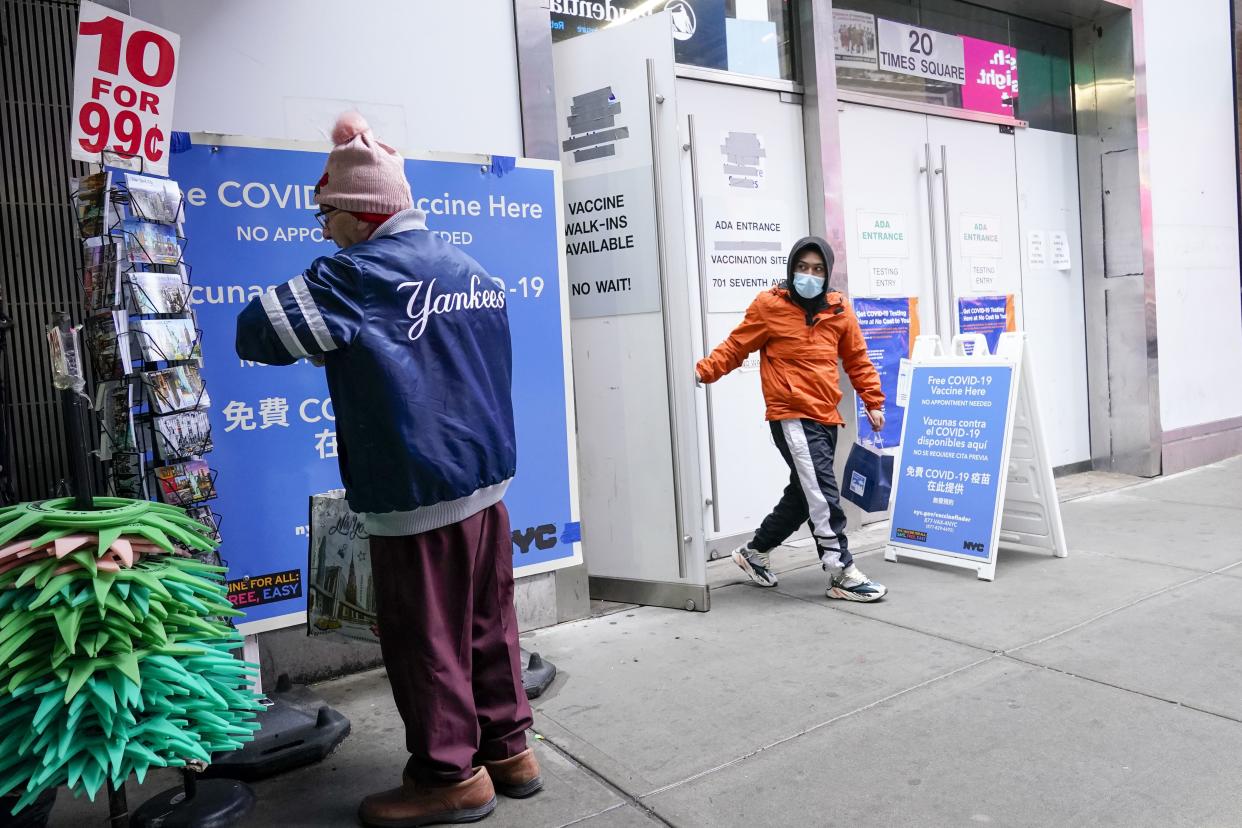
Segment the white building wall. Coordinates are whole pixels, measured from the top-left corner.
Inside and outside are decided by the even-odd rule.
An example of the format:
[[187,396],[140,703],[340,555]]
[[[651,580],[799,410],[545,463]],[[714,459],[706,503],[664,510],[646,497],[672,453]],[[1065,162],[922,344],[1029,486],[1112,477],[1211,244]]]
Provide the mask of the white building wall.
[[1237,195],[1238,173],[1235,144],[1232,50],[1229,0],[1147,0],[1143,4],[1146,56],[1160,376],[1161,425],[1165,432],[1242,417],[1242,383],[1236,382],[1236,367],[1242,359],[1242,297],[1240,293]]
[[379,138],[398,148],[521,155],[521,124],[512,3],[507,0],[456,0],[449,2],[374,0],[352,5],[324,0],[133,0],[107,5],[126,6],[132,15],[180,34],[182,47],[173,128],[182,131],[205,131],[265,138],[325,141],[337,113],[355,108],[364,113]]

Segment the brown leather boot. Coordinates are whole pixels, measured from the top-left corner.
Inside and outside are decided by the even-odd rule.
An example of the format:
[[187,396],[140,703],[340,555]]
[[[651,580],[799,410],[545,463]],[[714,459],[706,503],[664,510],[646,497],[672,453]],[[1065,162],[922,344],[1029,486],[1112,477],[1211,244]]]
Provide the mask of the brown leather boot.
[[495,808],[496,800],[493,785],[486,769],[478,767],[470,779],[454,784],[430,787],[416,785],[405,779],[401,787],[368,796],[360,804],[358,815],[363,824],[375,828],[407,828],[435,824],[476,822],[489,815]]
[[539,765],[532,749],[528,749],[506,760],[484,763],[497,791],[510,798],[527,798],[543,788]]

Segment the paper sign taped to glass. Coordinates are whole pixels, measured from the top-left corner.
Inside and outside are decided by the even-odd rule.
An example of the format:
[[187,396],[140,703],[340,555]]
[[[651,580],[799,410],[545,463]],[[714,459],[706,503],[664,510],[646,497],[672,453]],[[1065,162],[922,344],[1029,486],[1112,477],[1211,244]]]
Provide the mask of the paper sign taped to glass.
[[310,497],[310,537],[308,571],[309,575],[307,630],[309,636],[378,642],[375,592],[368,536],[363,517],[351,511],[345,499],[343,488]]

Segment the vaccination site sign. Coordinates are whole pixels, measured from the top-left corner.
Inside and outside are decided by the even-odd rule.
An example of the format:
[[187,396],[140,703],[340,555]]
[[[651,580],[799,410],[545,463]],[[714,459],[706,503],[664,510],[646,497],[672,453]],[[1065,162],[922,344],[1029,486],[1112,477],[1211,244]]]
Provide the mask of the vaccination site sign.
[[[291,366],[271,367],[238,359],[234,350],[237,315],[252,298],[304,271],[315,258],[337,252],[314,221],[313,189],[325,166],[326,148],[288,143],[265,145],[243,139],[196,136],[194,148],[173,157],[171,171],[186,197],[187,258],[193,262],[192,299],[202,331],[203,375],[212,400],[211,419],[219,499],[211,507],[219,514],[231,601],[247,615],[239,628],[246,634],[302,623],[307,607],[308,504],[312,495],[341,488],[335,418],[323,371],[304,360]],[[488,165],[486,157],[436,155],[432,157],[407,156],[406,169],[417,207],[426,210],[428,227],[465,251],[506,286],[514,356],[513,396],[518,444],[518,473],[505,499],[511,516],[515,573],[522,576],[581,562],[568,349],[568,318],[561,237],[559,164],[519,159],[513,169]]]

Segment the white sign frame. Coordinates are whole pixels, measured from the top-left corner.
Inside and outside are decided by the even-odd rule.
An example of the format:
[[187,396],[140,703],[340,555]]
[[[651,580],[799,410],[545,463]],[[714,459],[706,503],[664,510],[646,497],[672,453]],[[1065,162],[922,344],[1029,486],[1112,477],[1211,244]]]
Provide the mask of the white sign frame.
[[[943,354],[940,337],[926,334],[917,339],[911,361],[911,372],[917,366],[968,367],[1000,366],[1012,368],[1001,458],[1002,477],[997,485],[991,536],[983,559],[954,550],[940,550],[912,546],[889,539],[885,552],[885,561],[896,562],[903,558],[933,562],[974,570],[980,580],[994,581],[998,552],[1001,547],[1015,551],[1048,552],[1059,558],[1067,557],[1068,552],[1052,468],[1039,412],[1025,332],[1006,332],[1001,335],[995,355],[989,355],[985,338],[980,334],[961,334],[953,339],[953,354]],[[1015,427],[1029,433],[1032,457],[1015,458],[1013,449]],[[900,453],[895,464],[891,505],[896,503],[903,477]],[[1029,517],[1032,504],[1042,509],[1043,520],[1034,520]],[[907,416],[902,435],[902,447],[906,446],[910,420]],[[966,344],[973,344],[973,355],[966,355]],[[1004,524],[1007,516],[1011,521],[1008,529]]]

